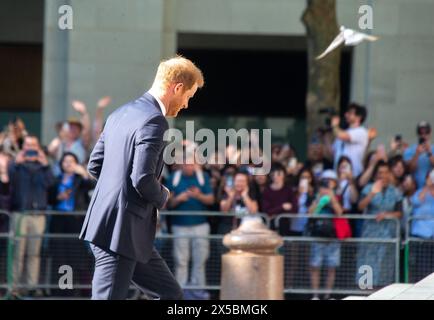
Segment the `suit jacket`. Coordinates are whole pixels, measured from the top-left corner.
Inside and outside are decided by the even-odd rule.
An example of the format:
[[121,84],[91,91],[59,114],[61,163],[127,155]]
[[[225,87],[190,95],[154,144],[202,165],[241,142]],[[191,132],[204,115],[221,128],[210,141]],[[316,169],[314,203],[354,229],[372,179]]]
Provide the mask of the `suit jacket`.
[[161,209],[169,196],[168,190],[160,184],[159,180],[163,166],[163,152],[165,145],[163,138],[164,133],[168,128],[168,124],[155,98],[146,92],[142,97],[115,110],[108,118],[103,131],[91,154],[88,169],[89,173],[98,180],[90,202],[81,233],[80,238],[96,245],[137,261],[145,263],[149,260],[152,250],[155,237],[157,216],[157,209]]

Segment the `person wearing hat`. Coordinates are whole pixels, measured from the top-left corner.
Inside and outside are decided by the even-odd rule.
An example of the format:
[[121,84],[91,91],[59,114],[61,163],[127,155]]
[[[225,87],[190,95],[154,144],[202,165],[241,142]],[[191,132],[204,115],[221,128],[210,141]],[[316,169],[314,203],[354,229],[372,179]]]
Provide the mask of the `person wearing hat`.
[[431,128],[430,124],[426,121],[421,121],[417,127],[417,134],[419,139],[418,143],[412,145],[404,152],[403,157],[406,162],[416,181],[418,189],[424,186],[426,176],[430,170],[434,167],[434,146],[431,142]]
[[[341,248],[340,243],[337,241],[332,240],[328,242],[323,241],[312,244],[311,250],[310,261],[311,287],[314,292],[313,300],[319,300],[318,292],[320,285],[321,268],[324,263],[327,267],[327,271],[326,288],[328,292],[325,294],[324,299],[329,299],[334,284],[336,273],[336,269],[340,264],[340,254]],[[309,208],[309,214],[315,215],[328,214],[342,215],[344,211],[339,199],[336,195],[336,190],[338,186],[338,176],[334,170],[328,169],[323,172],[320,178],[320,185],[318,193],[315,200]],[[329,218],[323,219],[316,218],[310,221],[307,228],[311,228],[310,235],[314,237],[329,238],[336,238],[332,219]]]

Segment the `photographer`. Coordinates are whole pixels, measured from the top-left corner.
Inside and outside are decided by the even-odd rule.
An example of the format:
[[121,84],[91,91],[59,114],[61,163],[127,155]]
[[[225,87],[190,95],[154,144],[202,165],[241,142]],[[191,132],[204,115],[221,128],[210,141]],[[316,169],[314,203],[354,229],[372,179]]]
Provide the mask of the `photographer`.
[[434,166],[434,145],[431,145],[430,141],[431,139],[431,128],[430,124],[426,121],[421,121],[417,127],[417,134],[419,138],[418,144],[414,144],[409,147],[404,153],[403,158],[407,162],[410,172],[412,172],[416,180],[418,189],[419,188],[423,187],[425,183],[425,178],[427,174]]
[[[317,292],[319,290],[321,269],[324,260],[328,269],[326,283],[327,292],[323,299],[329,299],[335,281],[336,269],[340,264],[340,255],[341,247],[336,238],[336,234],[334,229],[333,220],[329,218],[324,219],[314,219],[308,223],[308,229],[311,236],[316,237],[325,237],[335,239],[335,241],[313,243],[311,249],[310,262],[311,286],[314,292],[313,300],[319,300]],[[336,195],[336,191],[338,186],[338,178],[336,174],[333,170],[325,170],[321,176],[319,190],[315,200],[309,209],[309,214],[321,215],[322,214],[334,214],[338,216],[342,215],[344,211],[339,199]]]
[[356,177],[362,173],[363,169],[363,159],[365,155],[365,152],[369,143],[369,137],[368,130],[362,126],[367,116],[367,111],[365,107],[354,103],[350,104],[346,113],[345,114],[345,119],[349,126],[347,130],[343,130],[339,127],[340,123],[340,119],[339,116],[334,116],[331,120],[331,124],[335,138],[335,141],[333,145],[334,157],[334,164],[336,166],[341,156],[346,156],[350,159],[353,166],[353,176]]
[[[23,211],[25,212],[14,215],[15,227],[16,232],[24,237],[20,238],[16,246],[13,272],[14,286],[19,282],[21,276],[24,276],[26,286],[34,290],[30,293],[39,297],[42,293],[34,287],[38,284],[40,263],[40,253],[42,238],[38,237],[30,239],[24,236],[28,234],[43,236],[47,218],[43,215],[33,215],[26,213],[25,210],[47,210],[48,190],[54,183],[54,178],[48,165],[48,161],[46,156],[39,144],[38,137],[29,135],[24,138],[23,146],[23,150],[18,153],[16,157],[15,162],[10,165],[9,172],[12,194],[12,211]],[[26,260],[26,266],[23,265]]]

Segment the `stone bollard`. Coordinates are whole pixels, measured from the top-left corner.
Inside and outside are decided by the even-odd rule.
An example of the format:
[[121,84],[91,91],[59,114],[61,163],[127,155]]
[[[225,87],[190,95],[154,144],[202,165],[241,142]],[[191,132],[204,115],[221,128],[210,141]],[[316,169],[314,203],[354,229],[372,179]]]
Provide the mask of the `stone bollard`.
[[276,232],[269,230],[260,217],[248,217],[247,219],[243,219],[239,228],[225,235],[223,239],[223,244],[231,250],[222,256],[221,290],[220,295],[220,299],[225,300],[283,300],[284,283],[284,259],[282,255],[276,253],[276,249],[283,245],[283,239]]

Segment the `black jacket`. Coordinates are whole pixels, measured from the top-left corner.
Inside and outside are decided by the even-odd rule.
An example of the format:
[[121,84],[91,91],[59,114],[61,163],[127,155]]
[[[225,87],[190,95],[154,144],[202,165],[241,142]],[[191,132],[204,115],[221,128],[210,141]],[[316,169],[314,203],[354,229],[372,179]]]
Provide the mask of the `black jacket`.
[[46,210],[48,203],[48,190],[54,185],[55,181],[54,177],[49,166],[43,166],[37,162],[26,162],[21,164],[13,163],[9,166],[10,185],[12,198],[12,211],[35,210]]

